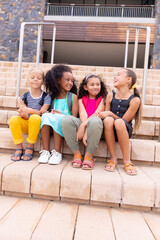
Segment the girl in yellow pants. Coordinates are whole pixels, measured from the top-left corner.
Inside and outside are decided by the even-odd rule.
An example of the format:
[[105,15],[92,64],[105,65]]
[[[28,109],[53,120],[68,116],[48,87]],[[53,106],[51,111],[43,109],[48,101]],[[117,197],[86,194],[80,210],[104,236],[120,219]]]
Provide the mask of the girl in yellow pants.
[[[46,112],[49,107],[51,100],[51,96],[41,90],[41,87],[44,81],[44,75],[42,71],[38,69],[34,69],[30,71],[29,75],[28,80],[31,90],[20,97],[20,107],[18,110],[18,116],[12,116],[9,121],[9,125],[13,139],[13,143],[17,145],[16,152],[12,155],[11,160],[15,161],[24,160],[22,161],[27,161],[32,160],[33,156],[34,149],[34,145],[35,143],[40,129],[41,117],[40,117],[42,113]],[[23,140],[22,133],[28,134],[27,141],[28,143],[24,155],[23,152],[23,146],[22,144]]]

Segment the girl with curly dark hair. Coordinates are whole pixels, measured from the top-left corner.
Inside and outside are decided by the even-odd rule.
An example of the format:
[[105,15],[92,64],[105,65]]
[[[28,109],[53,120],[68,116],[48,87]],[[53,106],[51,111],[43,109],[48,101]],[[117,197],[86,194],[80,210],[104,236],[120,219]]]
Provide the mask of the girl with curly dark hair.
[[[52,69],[48,71],[45,77],[45,81],[46,91],[50,94],[52,99],[51,108],[52,109],[50,113],[43,113],[41,120],[41,134],[43,146],[43,150],[40,152],[40,156],[38,160],[39,163],[59,164],[62,159],[61,147],[63,134],[61,128],[61,121],[65,115],[72,115],[76,117],[78,114],[78,101],[77,96],[73,93],[77,93],[77,89],[73,78],[72,71],[70,67],[65,65],[55,65]],[[50,140],[50,126],[53,130],[54,138],[54,149],[50,152],[49,146]]]
[[[78,168],[82,167],[82,169],[91,169],[94,167],[94,163],[93,154],[98,146],[102,134],[103,126],[102,119],[97,116],[99,112],[104,111],[104,106],[105,100],[107,93],[105,85],[99,75],[91,74],[84,78],[80,85],[78,98],[79,108],[79,113],[80,119],[74,118],[75,117],[70,118],[66,116],[62,122],[62,130],[67,143],[70,148],[74,154],[74,157],[72,162],[72,166]],[[86,151],[83,163],[82,162],[82,156],[79,147],[78,140],[82,140],[86,147]]]

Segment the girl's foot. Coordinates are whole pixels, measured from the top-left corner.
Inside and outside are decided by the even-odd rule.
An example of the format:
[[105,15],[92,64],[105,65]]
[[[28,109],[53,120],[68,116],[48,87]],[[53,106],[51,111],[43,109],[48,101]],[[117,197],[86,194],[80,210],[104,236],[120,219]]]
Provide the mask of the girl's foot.
[[25,152],[21,158],[22,161],[29,161],[33,159],[34,149],[35,148],[26,147],[26,148]]
[[94,162],[95,163],[92,157],[88,156],[86,156],[85,155],[84,160],[82,164],[82,169],[85,170],[92,170],[94,166]]
[[111,159],[110,158],[107,162],[107,163],[104,169],[107,171],[114,172],[116,168],[117,162],[117,160]]
[[130,162],[126,162],[124,165],[124,168],[127,174],[130,175],[137,175],[137,171],[134,165]]
[[80,168],[82,165],[82,155],[80,154],[74,154],[74,157],[72,161],[72,167],[76,168]]
[[16,149],[15,153],[11,156],[11,160],[14,161],[20,161],[23,154],[23,149],[19,148],[21,149]]

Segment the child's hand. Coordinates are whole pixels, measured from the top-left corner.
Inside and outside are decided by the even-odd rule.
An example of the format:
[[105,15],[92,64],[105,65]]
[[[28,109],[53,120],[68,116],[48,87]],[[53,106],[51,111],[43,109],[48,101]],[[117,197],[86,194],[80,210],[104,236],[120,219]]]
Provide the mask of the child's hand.
[[84,136],[85,132],[85,128],[86,128],[84,124],[85,123],[81,123],[81,124],[78,129],[77,132],[77,141],[82,139]]
[[49,113],[49,111],[45,110],[40,110],[40,116],[41,116],[45,113]]
[[102,119],[103,119],[108,116],[111,116],[111,111],[102,111],[104,112],[100,112],[96,115],[99,117]]
[[87,131],[85,131],[83,138],[83,143],[87,148]]
[[29,114],[30,112],[29,113],[29,108],[25,106],[19,106],[21,107],[17,110],[22,113]]
[[60,111],[52,109],[51,113],[54,113],[52,114],[57,113],[62,114]]

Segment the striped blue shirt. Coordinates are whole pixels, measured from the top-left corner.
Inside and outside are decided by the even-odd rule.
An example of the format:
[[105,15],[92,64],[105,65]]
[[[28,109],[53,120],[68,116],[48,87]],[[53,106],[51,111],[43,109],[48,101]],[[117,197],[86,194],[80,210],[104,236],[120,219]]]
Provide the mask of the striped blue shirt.
[[[41,107],[40,102],[42,98],[43,90],[41,96],[39,97],[34,97],[32,96],[30,91],[29,90],[27,97],[27,104],[28,102],[27,106],[28,105],[27,107],[34,109],[39,111],[40,110],[42,106]],[[50,106],[51,102],[51,97],[48,93],[44,99],[44,103],[42,104],[49,104]],[[24,95],[23,95],[20,97],[23,102],[24,100]]]

